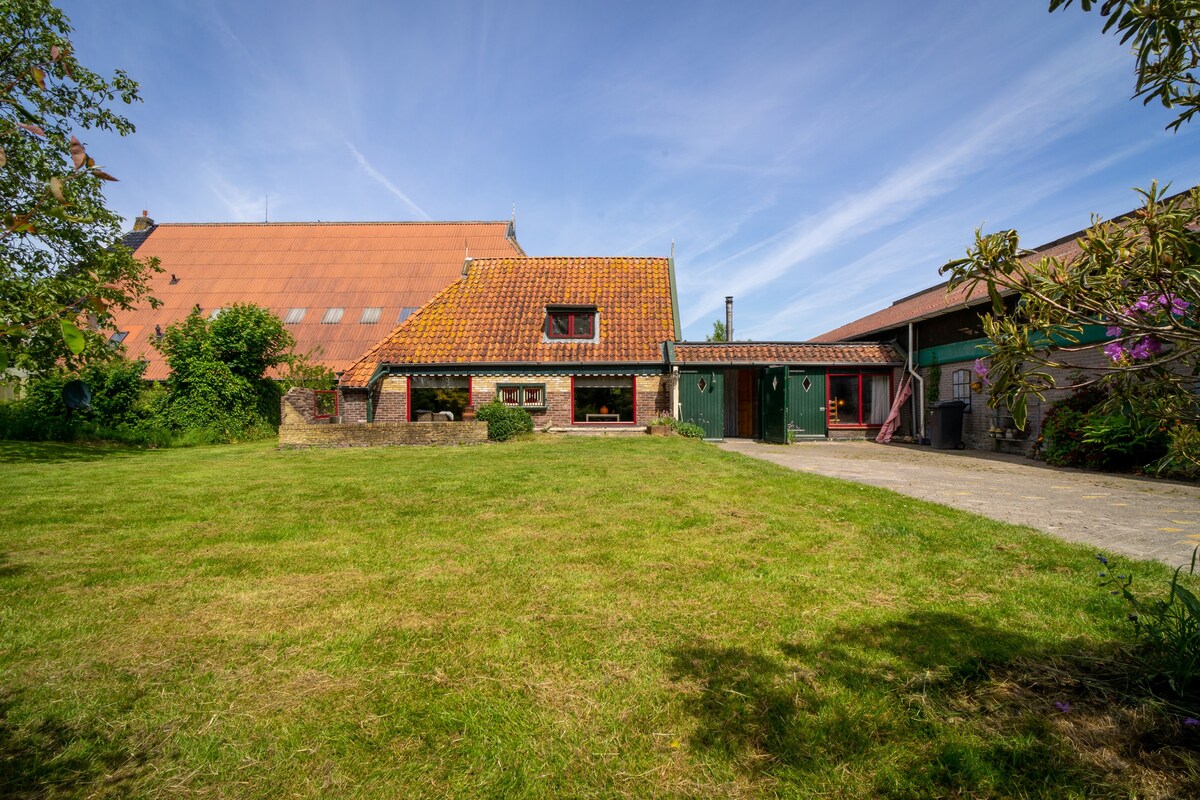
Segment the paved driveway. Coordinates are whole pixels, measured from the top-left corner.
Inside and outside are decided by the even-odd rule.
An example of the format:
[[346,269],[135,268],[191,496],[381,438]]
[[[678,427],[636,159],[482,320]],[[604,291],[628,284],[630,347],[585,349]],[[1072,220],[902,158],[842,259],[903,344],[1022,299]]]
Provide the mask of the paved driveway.
[[1179,483],[1055,468],[1018,456],[988,454],[975,451],[944,451],[905,445],[881,445],[871,442],[821,442],[785,446],[731,439],[720,444],[722,448],[796,469],[882,487],[1008,522],[1030,526],[1063,538],[1137,558],[1160,560],[1174,567],[1190,561],[1193,549],[1200,543],[1200,486]]

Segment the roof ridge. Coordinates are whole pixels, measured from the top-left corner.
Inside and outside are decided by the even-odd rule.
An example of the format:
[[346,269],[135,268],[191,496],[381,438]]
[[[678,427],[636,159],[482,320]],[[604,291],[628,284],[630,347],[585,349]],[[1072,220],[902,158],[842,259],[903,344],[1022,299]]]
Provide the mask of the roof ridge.
[[411,226],[442,225],[509,225],[506,220],[457,220],[439,221],[431,220],[425,221],[403,220],[377,221],[318,221],[237,222],[156,222],[154,227],[260,227],[283,226]]

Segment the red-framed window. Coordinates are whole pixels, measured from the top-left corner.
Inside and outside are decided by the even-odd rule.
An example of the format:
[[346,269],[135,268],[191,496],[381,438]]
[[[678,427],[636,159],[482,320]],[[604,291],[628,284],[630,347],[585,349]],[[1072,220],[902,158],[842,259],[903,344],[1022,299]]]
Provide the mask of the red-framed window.
[[327,419],[338,416],[338,393],[333,390],[314,390],[314,419]]
[[637,385],[635,376],[598,377],[594,376],[573,376],[571,386],[571,419],[573,425],[604,424],[623,424],[634,425],[637,421]]
[[551,339],[591,339],[595,337],[596,325],[596,309],[547,309],[546,336]]
[[406,391],[406,418],[411,421],[418,421],[425,412],[435,413],[450,412],[456,421],[463,419],[463,409],[473,404],[473,382],[471,376],[408,376]]
[[888,416],[893,391],[890,372],[870,371],[828,372],[826,391],[828,423],[830,428],[863,427],[881,426]]

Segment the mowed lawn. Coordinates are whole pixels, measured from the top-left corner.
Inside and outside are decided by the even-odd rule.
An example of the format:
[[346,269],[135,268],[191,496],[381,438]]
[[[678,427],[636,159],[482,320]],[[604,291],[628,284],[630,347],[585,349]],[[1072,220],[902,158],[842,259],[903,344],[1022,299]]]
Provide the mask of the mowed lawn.
[[[1029,531],[876,489],[792,472],[686,439],[543,438],[470,448],[276,451],[270,443],[164,451],[0,443],[0,797],[31,797],[835,797],[1185,796],[1196,790],[1195,735],[1072,675],[1077,656],[1102,657],[1122,634],[1124,609],[1097,586],[1095,554]],[[1149,564],[1135,566],[1140,580],[1169,572]]]

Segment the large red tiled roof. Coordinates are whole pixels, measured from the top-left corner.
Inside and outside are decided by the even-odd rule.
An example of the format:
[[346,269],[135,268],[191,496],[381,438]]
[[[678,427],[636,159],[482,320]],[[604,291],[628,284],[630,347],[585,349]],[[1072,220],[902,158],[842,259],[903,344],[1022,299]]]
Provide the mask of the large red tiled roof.
[[[306,308],[302,321],[287,326],[297,340],[297,353],[321,348],[317,360],[336,370],[344,370],[397,321],[402,309],[419,307],[459,277],[467,249],[472,256],[487,257],[524,255],[507,222],[287,223],[159,224],[137,242],[136,256],[158,258],[164,271],[153,277],[150,295],[164,302],[158,309],[145,306],[115,315],[117,327],[129,333],[124,342],[130,357],[148,359],[147,379],[164,379],[169,374],[165,363],[149,343],[156,327],[182,320],[198,303],[205,312],[237,302],[257,303],[284,317],[290,309]],[[339,323],[323,324],[322,319],[329,308],[344,309]],[[364,309],[381,309],[376,323],[362,324]]]
[[[663,343],[674,338],[670,260],[666,258],[527,257],[474,259],[466,276],[447,288],[368,351],[343,375],[342,384],[351,387],[365,387],[379,364],[523,363],[528,364],[581,363],[661,363]],[[546,340],[544,333],[546,307],[555,306],[595,306],[598,316],[597,341]]]
[[674,345],[674,361],[683,364],[730,364],[762,365],[774,363],[819,365],[898,364],[903,363],[903,358],[895,348],[887,344],[867,342],[843,342],[819,344],[806,342],[758,343],[697,343],[681,342]]

